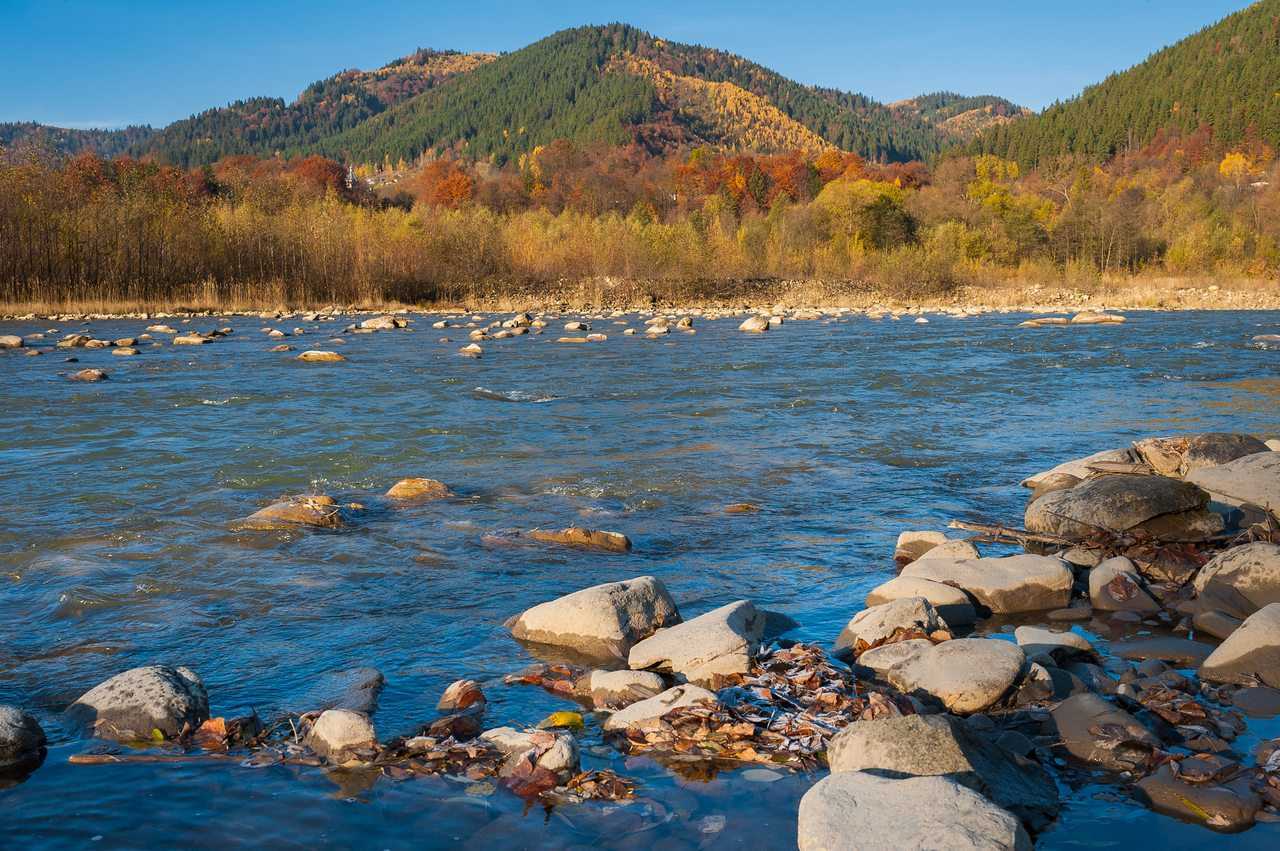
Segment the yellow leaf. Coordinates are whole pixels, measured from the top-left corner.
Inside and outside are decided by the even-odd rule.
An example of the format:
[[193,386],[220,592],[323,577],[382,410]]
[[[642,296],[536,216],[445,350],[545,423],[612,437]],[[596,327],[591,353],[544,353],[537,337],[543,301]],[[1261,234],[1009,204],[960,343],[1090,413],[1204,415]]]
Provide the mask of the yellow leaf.
[[570,711],[560,711],[551,714],[538,725],[539,729],[558,728],[564,728],[579,729],[584,726],[584,721],[581,713]]

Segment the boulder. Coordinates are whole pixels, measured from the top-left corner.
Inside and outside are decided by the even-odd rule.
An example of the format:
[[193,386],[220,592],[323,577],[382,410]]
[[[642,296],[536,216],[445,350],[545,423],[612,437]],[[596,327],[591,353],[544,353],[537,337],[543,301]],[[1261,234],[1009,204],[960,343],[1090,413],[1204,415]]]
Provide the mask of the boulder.
[[15,335],[0,335],[0,349],[22,348],[25,344],[22,337]]
[[1200,606],[1225,612],[1239,618],[1245,618],[1269,604],[1280,602],[1280,544],[1256,542],[1231,548],[1217,555],[1198,572],[1192,582]]
[[506,757],[499,771],[500,776],[507,777],[521,773],[522,763],[531,763],[535,769],[543,769],[562,781],[579,772],[579,754],[576,742],[571,734],[542,730],[520,731],[510,727],[501,727],[486,731],[480,735],[480,739],[493,745]]
[[1218,610],[1202,610],[1195,613],[1192,618],[1192,625],[1196,632],[1206,634],[1223,641],[1244,623],[1242,619]]
[[68,376],[70,380],[81,382],[96,382],[106,380],[110,377],[105,371],[95,368],[87,368],[74,373]]
[[1071,696],[1049,711],[1063,746],[1072,757],[1080,761],[1114,771],[1131,771],[1144,764],[1152,750],[1160,747],[1160,741],[1131,715],[1095,694],[1089,692]]
[[1151,638],[1144,638],[1128,641],[1112,643],[1110,650],[1112,654],[1131,661],[1156,660],[1192,667],[1199,665],[1214,651],[1211,645],[1183,638],[1159,636]]
[[873,606],[856,614],[845,627],[834,644],[833,655],[843,660],[854,659],[866,650],[890,642],[906,633],[912,637],[925,637],[939,630],[947,630],[947,624],[940,618],[929,601],[921,597],[905,597],[884,604]]
[[399,328],[406,327],[407,323],[404,319],[385,315],[364,320],[359,323],[358,327],[363,329],[374,330],[393,330]]
[[896,544],[894,556],[895,560],[900,566],[904,566],[919,558],[931,549],[945,543],[947,539],[945,533],[937,531],[905,531],[899,534]]
[[333,764],[340,765],[351,760],[353,751],[370,748],[376,743],[376,732],[368,717],[362,713],[344,709],[326,709],[316,720],[304,741],[307,746]]
[[303,694],[293,700],[288,708],[294,711],[310,711],[334,709],[342,709],[371,715],[377,705],[378,698],[385,684],[385,678],[378,669],[370,667],[357,667],[326,672],[311,682]]
[[649,698],[635,702],[612,714],[604,721],[603,728],[607,731],[622,731],[635,724],[654,718],[661,718],[674,709],[701,703],[720,703],[715,693],[704,688],[690,684],[683,684],[669,689]]
[[600,551],[619,553],[631,550],[631,541],[626,535],[612,531],[593,530],[576,527],[569,527],[557,530],[535,529],[528,532],[528,537],[537,541]]
[[923,692],[938,699],[952,712],[962,714],[980,712],[998,703],[1010,690],[1022,675],[1026,661],[1024,651],[1013,643],[1001,640],[968,638],[946,641],[911,655],[888,669],[885,679],[904,692]]
[[1040,656],[1048,657],[1052,662],[1060,665],[1068,661],[1082,657],[1096,657],[1096,652],[1089,641],[1077,633],[1071,631],[1057,632],[1038,626],[1025,625],[1015,628],[1015,640],[1029,658]]
[[300,495],[286,497],[259,510],[237,524],[239,528],[253,530],[276,530],[304,526],[322,528],[339,528],[343,522],[341,511],[335,500],[325,495]]
[[79,697],[67,710],[68,717],[77,725],[90,730],[96,737],[124,741],[153,740],[158,732],[163,739],[174,739],[186,731],[193,731],[209,718],[208,698],[203,683],[193,671],[185,667],[147,666],[125,671],[107,680]]
[[1140,532],[1163,541],[1196,541],[1218,534],[1225,528],[1221,515],[1208,509],[1209,495],[1194,484],[1160,476],[1133,474],[1115,474],[1086,480],[1069,489],[1053,491],[1031,502],[1026,511],[1025,522],[1028,530],[1074,540],[1082,540],[1098,535]]
[[993,613],[1011,613],[1062,608],[1069,602],[1074,579],[1070,566],[1062,558],[1027,554],[995,558],[969,559],[924,559],[907,566],[901,576],[937,581],[961,589]]
[[747,673],[758,651],[765,627],[766,616],[749,601],[741,600],[721,607],[691,620],[660,630],[632,647],[628,656],[628,666],[634,670],[657,670],[678,675],[688,682],[709,687],[716,687],[718,678]]
[[584,695],[590,698],[594,707],[619,709],[661,694],[666,687],[661,676],[652,672],[644,671],[619,670],[615,671],[593,670],[582,679],[579,689]]
[[483,357],[483,348],[476,343],[472,343],[460,348],[458,354],[461,356],[477,359]]
[[1033,475],[1021,481],[1021,485],[1032,490],[1054,477],[1070,476],[1078,480],[1088,478],[1093,472],[1090,465],[1097,463],[1131,463],[1136,460],[1135,453],[1129,448],[1105,450],[1085,457],[1064,462],[1052,468]]
[[397,481],[386,493],[387,498],[403,501],[426,501],[447,498],[453,494],[444,483],[428,478],[408,478]]
[[31,715],[14,706],[0,705],[0,773],[19,771],[38,765],[42,761],[46,747],[46,737],[38,721]]
[[1242,457],[1222,465],[1195,470],[1188,475],[1188,480],[1208,491],[1221,501],[1231,505],[1247,504],[1274,511],[1280,511],[1280,452],[1266,451]]
[[982,556],[974,545],[968,541],[962,540],[949,540],[930,549],[922,555],[921,559],[943,558],[956,559],[977,559]]
[[1244,456],[1269,451],[1265,443],[1251,435],[1234,433],[1206,433],[1187,437],[1153,438],[1140,441],[1134,444],[1134,448],[1140,457],[1160,475],[1184,478],[1192,471],[1227,463]]
[[1201,665],[1199,672],[1201,678],[1210,681],[1251,685],[1260,682],[1268,686],[1280,688],[1280,603],[1271,603],[1251,615],[1216,648]]
[[625,660],[635,644],[651,636],[659,629],[680,623],[680,613],[660,580],[648,576],[590,587],[530,608],[510,622],[512,636],[521,640],[567,648],[587,656]]
[[750,316],[739,325],[738,330],[751,333],[762,333],[768,331],[771,326],[770,320],[766,317],[760,316]]
[[196,333],[186,333],[175,337],[172,341],[172,345],[178,346],[183,345],[203,345],[213,342],[212,339]]
[[877,606],[904,598],[918,597],[927,600],[946,623],[951,626],[966,626],[976,622],[976,612],[972,602],[964,591],[952,586],[931,580],[907,576],[899,576],[876,587],[866,597],[866,606]]
[[[1157,812],[1202,824],[1207,827],[1224,832],[1242,831],[1252,826],[1262,805],[1260,796],[1251,790],[1246,779],[1224,784],[1212,783],[1189,783],[1176,774],[1170,764],[1166,764],[1138,782],[1136,796],[1139,801]],[[1183,762],[1195,761],[1193,757]]]
[[132,347],[121,347],[113,349],[112,354],[114,356],[134,356],[140,353],[139,349]]
[[930,649],[935,645],[929,639],[912,639],[882,646],[865,651],[857,658],[857,666],[869,669],[882,678],[886,677],[889,670],[898,664]]
[[1084,311],[1073,316],[1070,321],[1071,325],[1123,324],[1126,320],[1123,316],[1115,314],[1102,313],[1091,311]]
[[344,356],[336,352],[320,350],[308,350],[300,353],[295,359],[305,362],[341,362],[347,360]]
[[1143,613],[1153,613],[1160,610],[1161,606],[1150,594],[1132,562],[1125,557],[1114,557],[1106,560],[1090,570],[1088,576],[1090,601],[1093,608],[1099,611],[1129,611]]
[[972,731],[963,721],[948,715],[907,715],[852,724],[831,739],[827,754],[832,772],[865,770],[893,776],[948,776],[1015,814],[1032,830],[1041,830],[1055,818],[1059,809],[1059,798],[1055,782],[1037,763],[1014,754]]
[[466,711],[475,712],[484,708],[487,702],[479,682],[468,679],[454,681],[446,688],[437,704],[437,710],[444,713],[452,713]]
[[813,786],[800,800],[797,837],[799,851],[924,851],[928,849],[948,849],[952,851],[1031,851],[1033,844],[1018,818],[952,778],[940,776],[929,776],[898,779],[864,771],[848,771],[831,774]]

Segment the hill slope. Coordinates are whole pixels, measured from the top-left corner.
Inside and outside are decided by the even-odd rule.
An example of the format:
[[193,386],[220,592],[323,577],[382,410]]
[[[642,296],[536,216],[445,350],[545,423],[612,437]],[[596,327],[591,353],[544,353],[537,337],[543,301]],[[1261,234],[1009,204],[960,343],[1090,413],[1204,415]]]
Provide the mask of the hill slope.
[[145,126],[133,126],[117,130],[61,128],[32,122],[0,123],[0,149],[17,149],[27,146],[61,155],[73,155],[86,151],[91,151],[108,158],[118,156],[125,153],[135,146],[147,143],[154,135],[154,130]]
[[1155,54],[1142,63],[1089,88],[1076,98],[1053,106],[1034,118],[995,128],[981,135],[971,146],[975,152],[994,153],[1031,165],[1051,156],[1077,153],[1102,160],[1130,146],[1149,142],[1160,129],[1175,128],[1190,132],[1205,124],[1213,128],[1215,138],[1228,145],[1242,141],[1252,124],[1261,138],[1273,146],[1280,141],[1280,0],[1263,0]]

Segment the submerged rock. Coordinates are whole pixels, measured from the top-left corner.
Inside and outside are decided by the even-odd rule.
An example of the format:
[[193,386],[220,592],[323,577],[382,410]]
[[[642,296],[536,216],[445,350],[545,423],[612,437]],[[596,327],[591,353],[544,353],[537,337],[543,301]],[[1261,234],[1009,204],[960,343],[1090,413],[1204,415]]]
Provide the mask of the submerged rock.
[[741,600],[724,606],[685,622],[662,629],[632,647],[628,656],[628,666],[634,670],[658,670],[679,675],[689,682],[710,687],[717,686],[717,678],[747,673],[759,649],[767,617],[749,601]]
[[89,729],[95,737],[125,741],[152,740],[159,731],[161,738],[172,739],[187,731],[193,731],[209,718],[208,698],[203,683],[193,671],[185,667],[147,666],[126,671],[111,678],[82,695],[67,710],[68,717],[79,726]]
[[868,770],[892,775],[923,776],[944,775],[961,783],[1015,814],[1032,830],[1041,830],[1054,820],[1059,810],[1059,798],[1055,782],[1038,764],[1008,751],[991,741],[976,734],[962,721],[947,715],[907,715],[852,724],[832,738],[828,747],[828,762],[833,772]]
[[110,377],[105,371],[95,368],[87,368],[74,373],[69,376],[69,380],[83,382],[96,382],[106,380]]
[[569,527],[560,530],[535,529],[526,533],[529,538],[542,542],[618,553],[630,551],[632,542],[626,535],[612,531],[594,530],[577,527]]
[[325,362],[325,363],[346,361],[346,357],[334,351],[314,350],[308,350],[300,353],[296,359],[305,362]]
[[1113,654],[1128,660],[1158,660],[1188,666],[1196,666],[1202,663],[1214,649],[1211,645],[1183,638],[1161,636],[1113,643],[1110,649]]
[[[1170,764],[1166,764],[1137,783],[1137,796],[1140,801],[1155,811],[1203,824],[1207,827],[1224,832],[1234,832],[1244,830],[1252,826],[1262,805],[1261,798],[1249,788],[1247,778],[1226,784],[1187,783],[1176,774]],[[1194,756],[1183,763],[1194,760]]]
[[1049,711],[1063,746],[1071,756],[1080,761],[1115,771],[1130,771],[1145,763],[1152,750],[1160,747],[1160,741],[1131,715],[1093,693],[1084,693],[1071,696]]
[[1280,687],[1280,603],[1272,603],[1252,614],[1205,659],[1199,670],[1200,678],[1216,682],[1226,682],[1250,685],[1259,682],[1272,687]]
[[1209,495],[1194,484],[1160,476],[1117,473],[1087,480],[1069,489],[1053,491],[1031,502],[1026,511],[1026,528],[1033,532],[1049,534],[1072,540],[1081,540],[1102,534],[1143,533],[1159,540],[1176,541],[1200,540],[1219,533],[1224,527],[1222,516],[1208,509]]
[[259,510],[237,524],[239,528],[253,530],[276,530],[302,526],[322,528],[339,528],[343,522],[341,511],[335,500],[325,495],[301,495],[286,497]]
[[567,648],[587,656],[625,661],[632,647],[661,628],[680,623],[680,614],[665,587],[658,579],[646,576],[634,579],[590,587],[528,609],[510,622],[511,635],[521,640]]
[[358,667],[327,672],[317,677],[303,696],[296,701],[292,709],[309,711],[335,709],[341,709],[369,714],[376,708],[378,698],[385,683],[385,678],[378,669],[370,667]]
[[646,720],[662,717],[674,709],[701,703],[719,703],[717,695],[713,692],[692,684],[682,684],[666,690],[652,697],[633,703],[609,716],[603,724],[604,730],[612,732],[624,730],[631,726]]
[[1212,608],[1244,619],[1268,604],[1280,602],[1280,544],[1256,542],[1231,548],[1219,554],[1206,564],[1193,579],[1192,586],[1196,591],[1198,604],[1205,609]]
[[1246,504],[1276,511],[1280,509],[1280,452],[1266,451],[1242,457],[1222,465],[1195,470],[1186,478],[1230,505]]
[[1074,579],[1071,569],[1062,558],[1033,555],[1016,555],[1000,558],[966,559],[923,559],[906,566],[901,576],[931,580],[960,588],[994,613],[1011,613],[1062,608],[1069,602]]
[[833,655],[843,660],[850,660],[858,657],[864,651],[885,643],[903,633],[913,633],[925,636],[948,628],[928,600],[922,597],[905,597],[887,603],[876,605],[857,613],[844,628],[834,644]]
[[951,711],[961,715],[980,712],[998,703],[1012,688],[1023,673],[1026,659],[1022,649],[1010,642],[993,639],[953,639],[916,652],[889,668],[885,676],[890,683],[904,692],[923,692],[938,699]]
[[38,765],[45,755],[46,736],[38,721],[32,716],[19,708],[7,705],[0,705],[0,773],[19,771]]
[[890,778],[864,771],[836,772],[814,785],[800,801],[797,835],[799,851],[924,851],[928,849],[948,849],[952,851],[1030,851],[1034,846],[1018,818],[952,778],[940,776]]
[[366,714],[344,709],[328,709],[321,713],[306,736],[305,744],[318,754],[334,764],[340,765],[349,761],[353,751],[371,747],[377,740],[375,729]]
[[404,501],[426,501],[446,498],[452,496],[450,489],[443,483],[429,478],[407,478],[397,482],[385,493],[388,498]]

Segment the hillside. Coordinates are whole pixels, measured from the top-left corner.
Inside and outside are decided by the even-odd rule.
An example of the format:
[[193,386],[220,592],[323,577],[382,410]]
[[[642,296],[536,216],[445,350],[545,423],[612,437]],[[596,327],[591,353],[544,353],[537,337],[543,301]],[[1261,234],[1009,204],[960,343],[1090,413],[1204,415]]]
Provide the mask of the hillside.
[[992,127],[1004,124],[1032,115],[1031,111],[1003,98],[990,95],[969,97],[952,92],[937,92],[889,104],[889,108],[902,115],[915,116],[943,131],[949,137],[961,140],[967,140]]
[[1111,76],[1071,100],[1053,106],[1034,118],[995,128],[981,135],[970,147],[973,152],[998,154],[1031,165],[1058,155],[1075,154],[1103,160],[1131,146],[1142,146],[1166,128],[1190,133],[1204,125],[1212,128],[1215,140],[1226,146],[1238,144],[1254,129],[1258,137],[1274,147],[1280,142],[1280,0],[1263,0],[1155,54],[1137,66]]
[[133,126],[117,130],[83,129],[62,128],[30,122],[0,123],[0,149],[18,149],[29,147],[62,155],[73,155],[89,151],[104,157],[114,157],[125,153],[135,146],[147,143],[154,135],[154,130],[145,126]]

